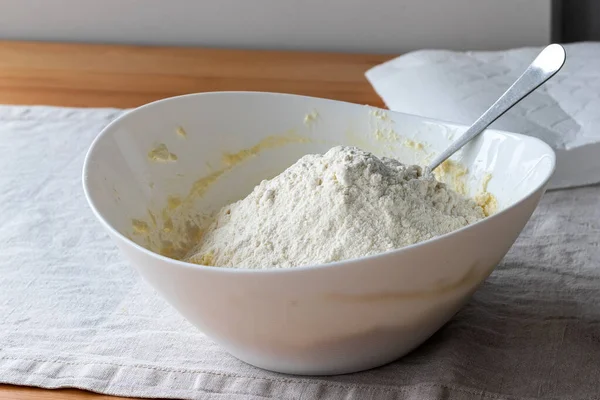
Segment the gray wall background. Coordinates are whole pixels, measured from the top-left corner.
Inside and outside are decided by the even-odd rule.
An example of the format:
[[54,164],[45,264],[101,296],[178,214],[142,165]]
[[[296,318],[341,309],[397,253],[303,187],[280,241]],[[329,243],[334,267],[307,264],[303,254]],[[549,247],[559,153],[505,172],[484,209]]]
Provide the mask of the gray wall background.
[[359,52],[388,52],[395,53],[422,48],[472,49],[500,49],[531,45],[543,45],[550,41],[552,0],[0,0],[0,39],[179,45],[193,45],[238,48],[295,49]]

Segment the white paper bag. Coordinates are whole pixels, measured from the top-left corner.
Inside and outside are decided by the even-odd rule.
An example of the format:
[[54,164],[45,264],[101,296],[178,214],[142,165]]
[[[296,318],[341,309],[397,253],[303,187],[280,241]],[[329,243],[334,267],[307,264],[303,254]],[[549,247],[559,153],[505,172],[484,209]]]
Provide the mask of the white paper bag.
[[[479,117],[516,79],[539,53],[542,48],[523,48],[505,51],[485,52],[456,52],[440,50],[427,50],[412,52],[375,67],[366,73],[367,78],[390,109],[469,125]],[[557,169],[550,183],[550,188],[563,188],[600,183],[600,43],[578,43],[566,45],[567,61],[560,72],[494,123],[493,128],[531,135],[542,139],[554,148],[557,154]]]

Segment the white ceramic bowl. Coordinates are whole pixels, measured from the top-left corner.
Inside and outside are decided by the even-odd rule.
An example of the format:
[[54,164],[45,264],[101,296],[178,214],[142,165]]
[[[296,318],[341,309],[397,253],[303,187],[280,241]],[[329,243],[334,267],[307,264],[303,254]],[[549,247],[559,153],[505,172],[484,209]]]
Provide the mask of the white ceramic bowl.
[[[353,372],[385,364],[409,352],[433,334],[457,312],[508,251],[533,212],[554,169],[555,157],[549,146],[531,136],[488,130],[454,157],[469,169],[464,185],[469,195],[477,194],[487,173],[492,176],[488,189],[496,198],[500,208],[494,215],[466,228],[419,244],[375,256],[329,264],[274,270],[248,270],[197,266],[165,257],[143,248],[144,236],[133,233],[132,218],[149,221],[147,209],[154,210],[157,228],[148,221],[150,231],[162,228],[160,209],[167,209],[167,195],[186,196],[196,179],[212,174],[202,196],[195,197],[193,206],[210,212],[249,193],[263,179],[276,175],[306,153],[324,152],[336,144],[356,145],[380,155],[392,155],[407,163],[421,162],[447,146],[462,127],[433,120],[336,101],[283,94],[257,93],[207,93],[170,98],[146,105],[119,117],[102,131],[87,154],[83,175],[84,188],[91,208],[126,257],[142,275],[179,312],[232,355],[258,367],[292,374],[333,374]],[[158,163],[148,159],[148,152],[162,142],[178,159]],[[250,148],[247,157],[224,173],[223,152],[233,153]],[[289,138],[262,148],[252,147],[270,135]],[[177,135],[177,127],[183,127],[187,135]]]

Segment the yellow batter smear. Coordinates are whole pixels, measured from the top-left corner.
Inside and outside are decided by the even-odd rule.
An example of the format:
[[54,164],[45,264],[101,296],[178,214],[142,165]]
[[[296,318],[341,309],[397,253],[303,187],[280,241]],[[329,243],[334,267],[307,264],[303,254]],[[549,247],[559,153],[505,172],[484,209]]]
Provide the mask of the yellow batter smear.
[[[182,200],[182,204],[186,204],[185,209],[190,208],[194,200],[203,196],[218,179],[237,165],[257,155],[264,150],[277,148],[294,143],[307,143],[311,139],[290,132],[286,135],[278,136],[269,136],[263,139],[253,146],[234,153],[225,153],[221,159],[225,167],[195,181],[188,195]],[[185,234],[180,236],[187,242],[181,244],[178,248],[188,250],[194,245],[200,242],[203,232],[199,227],[193,224],[187,223],[185,229]],[[163,210],[165,214],[169,213],[165,210]],[[185,255],[184,251],[181,257]]]
[[153,212],[149,209],[147,209],[148,214],[150,219],[152,223],[152,226],[155,227],[157,226],[157,223],[156,218]]
[[488,216],[494,213],[498,209],[497,199],[490,193],[487,190],[488,185],[493,175],[486,173],[482,179],[482,183],[481,192],[476,195],[474,199],[477,204],[483,209],[485,215]]
[[168,233],[172,231],[173,229],[173,223],[171,218],[168,218],[164,220],[163,225],[163,232]]
[[180,136],[184,138],[188,137],[187,136],[187,132],[184,129],[184,128],[180,126],[176,129],[176,133]]
[[158,253],[164,256],[176,259],[181,259],[185,257],[189,250],[191,248],[197,244],[202,239],[203,231],[198,227],[188,222],[184,227],[182,232],[178,232],[176,236],[178,242],[174,243],[170,240],[160,237],[158,241],[158,246],[152,245],[152,250],[158,247]]
[[486,173],[483,178],[481,183],[482,187],[482,191],[485,192],[487,191],[488,185],[492,177],[493,176],[489,173]]
[[166,207],[165,207],[160,211],[161,217],[162,220],[164,221],[170,218],[169,210],[168,206]]
[[214,254],[211,250],[210,252],[203,254],[199,257],[194,257],[191,261],[195,263],[200,265],[209,266],[213,265],[214,259]]
[[379,127],[375,129],[374,134],[375,138],[380,141],[396,142],[400,139],[399,135],[391,128],[383,128]]
[[235,153],[224,153],[221,160],[226,167],[222,169],[215,171],[208,175],[198,180],[194,183],[186,200],[193,196],[202,196],[210,186],[216,182],[222,175],[230,170],[237,165],[252,157],[258,155],[261,151],[281,147],[293,143],[306,143],[310,141],[308,138],[293,134],[289,134],[284,136],[269,136],[263,139],[253,146],[249,148],[241,150]]
[[[434,174],[437,179],[448,184],[457,192],[463,195],[467,196],[466,178],[468,170],[460,164],[452,160],[445,160],[439,167],[434,170]],[[498,208],[497,200],[494,195],[488,192],[487,189],[488,184],[492,177],[490,173],[486,173],[482,179],[480,191],[474,196],[474,200],[482,209],[485,216],[489,216],[495,213]]]
[[175,196],[168,196],[167,201],[167,207],[172,210],[176,208],[182,204],[182,200],[179,197]]
[[417,150],[423,150],[424,146],[422,143],[414,141],[410,139],[406,139],[403,144],[404,144],[405,147],[411,148]]
[[133,233],[139,235],[144,234],[148,234],[149,232],[149,228],[148,224],[144,221],[136,219],[133,219],[132,222]]
[[[219,169],[210,168],[212,172],[194,182],[189,192],[185,197],[169,196],[167,200],[167,204],[160,212],[160,221],[157,221],[157,216],[148,209],[148,220],[155,229],[150,229],[149,223],[141,220],[132,219],[133,234],[141,235],[147,244],[148,248],[170,258],[181,259],[202,239],[203,231],[199,225],[190,221],[197,220],[192,215],[194,201],[205,194],[222,176],[239,164],[257,155],[263,150],[272,149],[295,143],[303,143],[310,142],[308,138],[291,133],[283,136],[268,136],[253,146],[234,153],[225,153],[222,157],[223,166]],[[466,181],[467,169],[454,161],[448,159],[434,171],[436,178],[449,184],[453,189],[466,196]],[[483,179],[481,192],[475,197],[475,201],[481,206],[487,216],[493,213],[497,207],[497,202],[493,195],[487,192],[487,185],[491,177],[488,173]],[[149,153],[148,157],[154,161],[174,161],[175,155],[169,152],[165,144],[160,144]],[[390,127],[376,129],[375,134],[377,139],[385,141],[400,140],[400,138]],[[402,145],[418,150],[423,150],[423,144],[407,139]],[[206,254],[199,263],[203,265],[211,265],[214,254]],[[380,120],[388,118],[384,111],[374,109],[372,114]],[[371,147],[362,142],[358,147]],[[158,230],[156,224],[161,224]]]
[[496,212],[498,206],[496,198],[492,194],[488,192],[484,192],[476,195],[474,199],[477,204],[483,209],[485,216],[489,216]]
[[319,115],[317,111],[315,110],[313,110],[313,111],[305,115],[304,119],[304,123],[306,126],[310,126],[318,119]]
[[209,175],[199,179],[194,183],[186,200],[193,196],[203,196],[210,186],[216,182],[224,173],[228,171],[232,167],[220,170],[214,172]]
[[467,175],[468,171],[464,166],[452,160],[446,160],[436,168],[433,172],[437,179],[448,184],[457,192],[463,195],[467,195],[466,183],[465,179]]
[[[168,196],[166,206],[159,211],[160,222],[155,214],[148,210],[148,219],[155,229],[151,229],[146,221],[132,219],[133,233],[141,235],[148,248],[165,256],[177,259],[183,258],[192,247],[201,241],[203,230],[194,222],[197,218],[193,216],[193,205],[195,200],[203,196],[218,179],[237,165],[257,155],[263,150],[277,148],[293,143],[307,143],[311,139],[290,133],[280,136],[268,136],[252,147],[233,153],[225,153],[221,159],[224,165],[221,169],[215,170],[207,164],[214,171],[194,182],[187,196],[183,198],[176,196]],[[170,161],[171,155],[165,144],[161,144],[149,153],[149,158],[158,161]],[[156,229],[158,223],[162,223],[161,227]],[[209,265],[210,260],[206,260],[205,265]]]
[[292,134],[284,136],[269,136],[262,140],[254,146],[240,151],[236,153],[225,153],[222,158],[223,163],[228,167],[232,167],[249,158],[257,155],[263,150],[280,147],[292,143],[305,143],[309,141],[307,138]]
[[382,142],[389,148],[384,150],[394,150],[388,145],[397,145],[401,138],[394,130],[392,121],[386,110],[370,107],[369,111],[369,115],[375,119],[371,120],[371,124],[374,128],[373,135],[377,141]]
[[161,143],[153,149],[148,152],[148,159],[152,161],[159,162],[164,162],[175,161],[179,158],[175,154],[170,152],[165,144]]
[[389,117],[387,113],[384,110],[375,108],[370,111],[370,114],[376,118],[381,120],[384,121],[389,120]]
[[178,253],[177,249],[173,246],[172,242],[168,241],[163,241],[158,253],[164,256],[172,258],[176,257]]

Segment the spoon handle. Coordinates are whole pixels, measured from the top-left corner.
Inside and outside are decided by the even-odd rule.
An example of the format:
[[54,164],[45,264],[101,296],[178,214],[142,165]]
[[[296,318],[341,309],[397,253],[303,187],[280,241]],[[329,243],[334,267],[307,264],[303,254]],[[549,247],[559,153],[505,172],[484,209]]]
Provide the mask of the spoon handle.
[[429,168],[432,171],[444,161],[451,156],[472,139],[479,134],[502,115],[559,71],[563,65],[566,57],[564,48],[558,44],[552,44],[544,48],[541,52],[523,73],[491,107],[482,115],[456,140],[444,151],[440,154],[430,163]]

